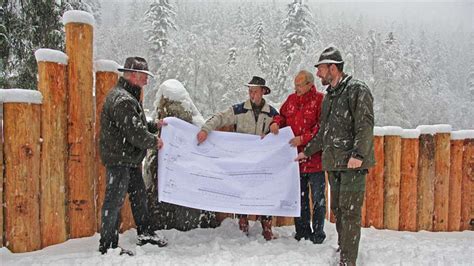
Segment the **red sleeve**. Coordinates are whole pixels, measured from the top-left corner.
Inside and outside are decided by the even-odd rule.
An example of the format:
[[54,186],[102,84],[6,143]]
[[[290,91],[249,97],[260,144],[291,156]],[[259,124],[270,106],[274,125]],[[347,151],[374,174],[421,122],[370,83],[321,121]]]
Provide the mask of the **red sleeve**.
[[280,109],[279,115],[274,116],[273,119],[272,123],[277,123],[279,126],[281,128],[286,126],[286,120],[285,113],[286,115],[287,104],[288,100],[286,100],[283,104]]

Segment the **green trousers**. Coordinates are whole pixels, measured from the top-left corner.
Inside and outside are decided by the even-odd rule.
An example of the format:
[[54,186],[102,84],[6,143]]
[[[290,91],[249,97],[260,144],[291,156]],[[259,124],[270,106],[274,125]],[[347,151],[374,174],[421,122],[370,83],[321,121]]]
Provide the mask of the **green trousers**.
[[367,170],[348,170],[344,171],[328,171],[331,195],[331,209],[335,216],[336,222],[336,228],[338,235],[338,243],[341,250],[341,261],[355,265],[357,258],[360,238],[361,226],[361,208],[363,203]]

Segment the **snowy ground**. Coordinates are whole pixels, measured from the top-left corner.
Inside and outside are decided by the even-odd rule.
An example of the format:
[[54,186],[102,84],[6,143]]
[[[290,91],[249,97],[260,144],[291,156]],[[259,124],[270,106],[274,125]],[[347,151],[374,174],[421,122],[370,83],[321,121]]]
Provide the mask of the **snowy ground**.
[[[117,251],[102,255],[97,251],[99,235],[86,238],[70,240],[64,243],[46,248],[40,251],[20,254],[14,254],[5,248],[0,249],[1,265],[337,265],[338,260],[337,247],[337,237],[334,224],[326,223],[325,230],[328,236],[325,242],[320,245],[315,245],[308,241],[297,242],[293,238],[294,226],[274,228],[274,232],[280,237],[267,243],[260,234],[262,228],[259,222],[251,223],[250,236],[246,237],[238,229],[237,220],[227,219],[217,229],[198,229],[186,232],[171,230],[159,232],[169,239],[169,247],[159,248],[149,245],[139,247],[135,246],[136,236],[136,230],[129,230],[120,236],[120,246],[130,249],[136,253],[135,257],[119,256]],[[358,261],[360,265],[474,265],[474,231],[446,233],[419,232],[413,233],[370,229],[363,229]]]

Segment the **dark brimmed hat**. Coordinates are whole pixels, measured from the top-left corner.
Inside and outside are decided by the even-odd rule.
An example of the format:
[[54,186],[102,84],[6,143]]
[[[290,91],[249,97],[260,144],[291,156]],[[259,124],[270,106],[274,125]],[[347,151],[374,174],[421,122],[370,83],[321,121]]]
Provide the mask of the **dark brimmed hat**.
[[318,61],[314,66],[317,67],[322,64],[340,64],[344,63],[340,51],[333,47],[328,47],[330,48],[326,48],[321,54]]
[[139,72],[144,73],[150,76],[154,77],[154,75],[149,71],[148,66],[148,65],[145,59],[141,57],[128,57],[125,61],[123,68],[118,68],[118,71],[124,72],[126,71]]
[[264,95],[266,95],[270,93],[271,92],[270,88],[265,85],[266,83],[264,79],[260,77],[254,75],[250,82],[249,82],[244,86],[252,87],[256,87],[256,86],[264,88]]

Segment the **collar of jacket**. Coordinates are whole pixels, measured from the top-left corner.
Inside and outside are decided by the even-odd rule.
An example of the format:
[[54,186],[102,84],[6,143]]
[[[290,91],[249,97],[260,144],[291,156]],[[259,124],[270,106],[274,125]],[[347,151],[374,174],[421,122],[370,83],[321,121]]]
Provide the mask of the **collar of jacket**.
[[333,88],[334,87],[329,86],[327,90],[329,96],[335,96],[340,94],[346,86],[349,80],[352,79],[352,76],[345,74],[344,74],[341,81]]
[[[262,99],[263,103],[263,107],[261,108],[261,112],[270,114],[270,108],[269,106],[263,98]],[[248,100],[244,103],[244,109],[251,110],[252,110],[252,105],[250,99]]]
[[128,82],[125,78],[121,77],[120,76],[118,83],[121,87],[122,87],[128,92],[134,96],[138,101],[140,101],[141,89],[139,86],[132,85],[132,84]]

